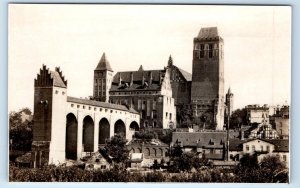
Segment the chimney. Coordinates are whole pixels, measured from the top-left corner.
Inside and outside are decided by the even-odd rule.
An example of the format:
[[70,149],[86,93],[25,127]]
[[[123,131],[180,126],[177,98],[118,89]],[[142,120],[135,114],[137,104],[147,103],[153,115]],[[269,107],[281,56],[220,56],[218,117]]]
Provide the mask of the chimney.
[[133,72],[131,72],[131,77],[130,86],[134,85],[133,84]]
[[119,73],[119,85],[120,87],[122,83],[120,82],[122,82],[121,73]]
[[152,75],[152,71],[150,71],[149,81],[149,85],[153,84],[152,83],[153,78]]

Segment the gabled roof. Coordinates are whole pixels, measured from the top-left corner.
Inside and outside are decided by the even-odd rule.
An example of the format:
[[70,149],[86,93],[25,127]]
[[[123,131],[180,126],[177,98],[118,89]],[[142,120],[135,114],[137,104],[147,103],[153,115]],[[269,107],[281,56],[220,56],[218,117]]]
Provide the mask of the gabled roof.
[[54,71],[50,71],[51,77],[53,80],[53,86],[61,87],[65,88],[66,86],[64,82],[58,72]]
[[113,71],[109,63],[109,62],[106,57],[105,53],[104,52],[95,70],[102,70],[100,71],[106,70],[110,71],[114,72]]
[[201,29],[198,35],[198,38],[204,39],[209,38],[207,39],[211,38],[215,38],[219,37],[218,32],[218,31],[217,27],[208,27],[204,28],[201,28]]
[[270,139],[268,140],[264,139],[264,141],[268,142],[274,145],[275,147],[274,152],[289,152],[289,140],[285,139]]
[[[229,139],[229,150],[232,151],[242,151],[243,149],[243,143],[245,143],[250,140],[233,139]],[[252,138],[251,140],[253,140]]]
[[[160,81],[164,76],[166,71],[164,70],[140,70],[141,68],[137,71],[132,71],[118,72],[114,75],[110,91],[122,91],[143,90],[155,90],[159,91],[161,89],[161,85]],[[152,79],[152,83],[150,85],[150,79]],[[120,79],[121,81],[121,85],[119,85]],[[142,84],[144,79],[144,85]],[[132,84],[131,82],[132,79]]]
[[203,132],[205,131],[201,132],[173,132],[172,139],[173,144],[180,144],[184,147],[185,146],[199,147],[212,148],[222,148],[224,143],[226,142],[226,137],[227,135],[225,131],[211,131]]
[[178,69],[186,80],[187,81],[192,81],[192,74],[178,67],[177,66]]

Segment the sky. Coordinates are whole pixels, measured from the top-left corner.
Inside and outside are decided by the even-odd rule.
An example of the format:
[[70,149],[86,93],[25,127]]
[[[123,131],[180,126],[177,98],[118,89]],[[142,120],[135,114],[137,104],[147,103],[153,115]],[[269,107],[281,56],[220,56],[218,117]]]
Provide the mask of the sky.
[[291,86],[291,8],[287,6],[211,6],[189,5],[74,5],[36,4],[9,4],[8,36],[8,111],[18,110],[26,106],[33,110],[34,88],[34,80],[43,64],[52,70],[59,65],[68,83],[68,96],[81,97],[87,97],[93,95],[93,73],[104,51],[115,73],[119,71],[131,71],[138,70],[139,66],[143,64],[144,69],[164,69],[171,54],[175,65],[187,71],[192,73],[192,58],[193,38],[197,36],[202,27],[218,26],[219,34],[224,40],[224,61],[225,93],[229,86],[234,94],[234,109],[241,108],[249,104],[258,104],[281,105],[286,103],[290,104]]

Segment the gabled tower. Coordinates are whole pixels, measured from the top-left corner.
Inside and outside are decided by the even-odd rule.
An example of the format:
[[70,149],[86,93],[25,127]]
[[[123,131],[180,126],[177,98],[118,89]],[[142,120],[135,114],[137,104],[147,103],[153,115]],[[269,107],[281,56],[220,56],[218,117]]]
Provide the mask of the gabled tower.
[[109,102],[109,90],[110,90],[113,77],[113,71],[106,57],[105,53],[104,52],[95,70],[94,71],[94,92],[93,90],[94,98],[95,100],[105,102]]
[[55,71],[51,71],[44,65],[34,82],[34,111],[33,140],[32,147],[35,164],[34,166],[38,167],[42,165],[42,158],[48,159],[48,164],[56,164],[64,162],[65,158],[65,147],[66,125],[65,118],[67,98],[67,82],[63,76],[59,68],[55,68]]
[[207,28],[201,28],[198,36],[194,38],[193,57],[193,67],[192,80],[191,97],[191,101],[193,108],[193,114],[196,119],[201,119],[205,126],[205,127],[209,126],[211,128],[219,130],[223,130],[224,118],[224,72],[223,43],[223,39],[219,36],[217,27],[209,27]]

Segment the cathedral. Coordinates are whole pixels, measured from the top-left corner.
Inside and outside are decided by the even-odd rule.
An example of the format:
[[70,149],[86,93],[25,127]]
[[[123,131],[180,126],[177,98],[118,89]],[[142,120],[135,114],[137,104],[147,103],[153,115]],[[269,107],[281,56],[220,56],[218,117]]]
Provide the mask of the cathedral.
[[232,108],[233,98],[224,99],[224,43],[223,38],[219,35],[217,27],[208,27],[206,28],[201,28],[198,36],[193,39],[193,49],[192,74],[189,73],[174,65],[172,57],[170,55],[167,66],[163,69],[157,70],[144,70],[142,66],[137,70],[113,73],[113,70],[105,54],[103,54],[94,72],[94,85],[93,96],[94,100],[124,105],[132,108],[139,112],[141,117],[141,128],[175,128],[180,118],[180,112],[188,109],[192,115],[192,122],[197,124],[204,129],[224,130],[224,118],[226,106]]

